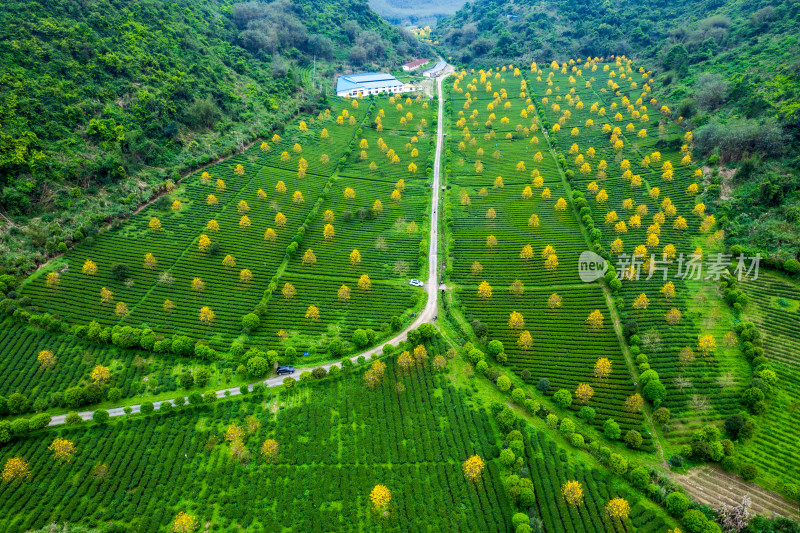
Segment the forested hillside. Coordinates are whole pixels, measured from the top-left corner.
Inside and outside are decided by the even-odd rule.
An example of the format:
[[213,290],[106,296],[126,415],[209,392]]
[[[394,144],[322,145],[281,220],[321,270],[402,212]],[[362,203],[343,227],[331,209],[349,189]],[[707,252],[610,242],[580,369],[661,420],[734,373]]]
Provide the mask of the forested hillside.
[[[0,118],[0,267],[12,272],[27,271],[76,242],[93,234],[112,217],[129,214],[166,185],[165,179],[177,180],[183,172],[241,149],[249,141],[280,126],[300,108],[314,106],[320,90],[331,93],[335,71],[353,66],[363,68],[395,65],[414,54],[414,39],[382,21],[363,1],[330,2],[322,0],[233,3],[229,0],[82,0],[30,1],[10,0],[0,5]],[[311,78],[316,57],[316,80]]]
[[684,127],[695,131],[696,154],[709,158],[706,176],[708,204],[720,200],[718,217],[731,243],[767,255],[771,264],[779,267],[800,254],[800,196],[798,192],[800,159],[795,148],[800,142],[800,2],[796,0],[765,0],[749,2],[714,0],[662,2],[603,2],[592,0],[525,0],[514,2],[491,0],[467,3],[455,16],[440,20],[436,36],[456,61],[478,64],[563,60],[576,57],[622,55],[633,57],[638,64],[663,74],[656,83],[655,94],[678,105],[674,115],[684,117]]

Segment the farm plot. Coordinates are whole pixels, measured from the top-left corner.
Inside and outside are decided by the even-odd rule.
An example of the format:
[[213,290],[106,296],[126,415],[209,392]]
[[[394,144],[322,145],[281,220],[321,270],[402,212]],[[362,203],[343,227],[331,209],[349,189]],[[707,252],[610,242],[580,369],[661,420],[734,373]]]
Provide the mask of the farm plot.
[[[31,277],[21,292],[32,298],[35,308],[80,326],[95,320],[104,326],[123,324],[153,328],[158,334],[170,335],[177,332],[208,340],[213,348],[224,348],[241,330],[241,317],[254,309],[284,256],[285,249],[326,185],[334,166],[316,166],[310,161],[320,158],[338,161],[367,112],[368,103],[358,108],[337,100],[331,113],[322,112],[317,120],[298,121],[285,129],[284,139],[251,148],[248,152],[212,166],[185,179],[181,187],[139,213],[118,228],[86,240],[63,258],[67,269]],[[268,158],[291,141],[295,141],[284,169],[263,165],[276,163]],[[348,108],[348,120],[338,121]],[[332,130],[322,133],[328,121]]]
[[409,133],[424,132],[433,133],[435,124],[433,116],[436,110],[435,101],[419,96],[412,99],[411,97],[394,96],[387,98],[375,98],[374,112],[370,122],[373,127],[380,125],[382,129],[402,131]]
[[[669,436],[684,440],[698,424],[725,417],[739,408],[736,396],[746,380],[746,370],[737,365],[730,345],[722,346],[731,336],[731,322],[714,302],[712,282],[691,284],[677,275],[677,260],[704,253],[696,244],[713,249],[719,244],[717,234],[704,243],[696,235],[709,231],[714,221],[695,198],[701,173],[692,166],[687,142],[691,139],[683,134],[674,122],[665,118],[644,87],[632,86],[634,74],[626,65],[584,65],[583,70],[538,72],[530,87],[551,126],[551,140],[565,156],[573,187],[585,194],[597,228],[602,232],[601,243],[623,265],[631,264],[624,254],[639,254],[646,264],[651,254],[660,261],[663,253],[673,262],[667,273],[642,271],[639,279],[623,281],[622,297],[628,306],[621,318],[638,324],[642,352],[669,387],[664,405],[670,409],[680,429]],[[697,343],[701,334],[712,335],[720,349],[699,358]],[[623,81],[626,88],[616,92],[606,87]]]
[[[463,286],[458,296],[466,316],[473,316],[486,324],[489,338],[501,340],[508,358],[508,364],[517,374],[525,370],[530,372],[530,382],[535,383],[544,378],[550,381],[550,387],[547,393],[551,395],[563,387],[574,394],[579,383],[589,384],[595,392],[586,405],[596,408],[597,416],[594,423],[600,425],[608,418],[614,418],[624,430],[635,429],[645,434],[645,447],[649,448],[651,437],[642,430],[642,416],[637,412],[629,412],[624,408],[625,400],[636,392],[633,379],[629,372],[608,314],[602,290],[596,285],[571,285],[546,287],[526,287],[523,294],[517,296],[504,287],[494,291],[490,298],[480,298],[477,286]],[[594,376],[595,363],[602,358],[610,359],[612,371],[608,376],[601,379]],[[599,310],[603,317],[602,323],[594,326],[587,319],[594,310]],[[576,400],[572,408],[578,410],[584,405]]]
[[[527,285],[563,284],[578,282],[578,257],[587,248],[574,214],[564,199],[562,211],[559,199],[567,197],[562,183],[553,183],[548,187],[543,186],[513,185],[494,187],[489,183],[487,187],[460,187],[455,194],[452,190],[448,193],[452,215],[452,232],[455,242],[451,251],[453,262],[453,278],[460,283],[476,284],[485,281],[500,292],[517,279]],[[543,198],[542,193],[546,188],[550,198]]]
[[328,177],[332,175],[340,159],[348,148],[355,132],[361,126],[369,113],[370,103],[361,99],[330,99],[329,106],[315,117],[310,116],[289,125],[280,133],[256,145],[246,153],[257,164],[287,170],[303,175],[307,173]]
[[271,297],[266,315],[253,339],[258,343],[283,349],[290,344],[296,349],[316,353],[325,353],[331,340],[340,339],[350,343],[354,329],[370,329],[380,334],[391,333],[390,319],[403,315],[408,308],[414,307],[423,295],[422,290],[412,288],[406,283],[371,281],[369,288],[359,287],[360,275],[342,272],[341,276],[289,273],[281,277],[278,291]]
[[800,372],[797,367],[800,362],[800,333],[797,326],[800,321],[800,290],[796,284],[779,275],[762,272],[759,279],[742,285],[750,299],[745,314],[746,319],[754,322],[764,335],[763,346],[770,365],[778,375],[778,382],[774,387],[767,411],[759,423],[759,428],[751,441],[740,448],[739,455],[756,465],[770,481],[800,478],[800,461],[792,445],[797,436],[797,429],[800,425]]
[[[427,241],[429,188],[413,178],[407,180],[399,187],[392,183],[347,177],[337,180],[322,203],[318,214],[307,232],[303,247],[289,264],[288,271],[314,275],[355,276],[366,274],[373,280],[407,280],[406,275],[417,276],[425,259],[420,260],[420,242]],[[312,265],[302,259],[309,248],[317,258]],[[358,249],[358,262],[350,257]],[[398,191],[399,198],[392,199],[393,191]]]
[[[323,195],[298,252],[288,263],[286,271],[268,304],[266,323],[257,338],[270,342],[291,337],[292,345],[305,351],[325,352],[331,339],[338,338],[348,343],[353,331],[360,328],[388,334],[392,320],[396,329],[406,311],[418,303],[424,291],[408,287],[409,278],[418,276],[426,262],[429,190],[424,169],[430,153],[431,134],[427,132],[384,129],[380,132],[370,126],[357,136],[354,143],[356,147],[332,185]],[[422,101],[404,102],[398,110],[387,98],[375,101],[377,125],[396,124],[413,109],[417,120],[429,120],[431,114]],[[419,162],[419,168],[407,168],[414,160]]]
[[[669,528],[662,515],[649,511],[642,504],[634,505],[630,517],[623,520],[610,518],[604,509],[607,502],[614,498],[641,499],[629,488],[615,482],[607,472],[568,462],[565,452],[561,450],[539,430],[525,436],[526,447],[532,450],[526,462],[535,489],[537,517],[542,521],[544,531],[557,533],[578,531],[593,532],[610,532],[655,531],[665,533]],[[580,483],[584,496],[582,504],[578,507],[568,504],[561,492],[562,485],[569,481]]]
[[[253,531],[297,530],[392,531],[400,527],[409,530],[457,530],[506,531],[510,528],[511,511],[495,460],[498,444],[486,412],[468,407],[465,394],[423,368],[407,374],[390,361],[382,384],[372,391],[364,387],[360,373],[296,390],[286,396],[269,396],[267,402],[227,401],[201,408],[190,408],[164,415],[131,418],[111,425],[48,431],[4,446],[0,452],[0,463],[19,456],[29,463],[32,476],[24,483],[0,485],[0,530],[18,533],[57,521],[92,527],[114,521],[146,531],[167,531],[178,512],[186,512],[215,529],[243,527]],[[389,518],[379,518],[372,510],[369,493],[378,484],[386,485],[392,494]],[[77,450],[70,463],[55,463],[48,448],[57,435],[74,442]],[[477,483],[467,482],[460,463],[473,454],[482,455],[487,467]],[[279,451],[266,462],[259,450],[266,439],[276,440]],[[245,432],[228,431],[233,423]],[[225,436],[240,435],[233,443]]]
[[[152,392],[172,391],[178,388],[175,370],[187,361],[176,356],[164,355],[152,359],[148,353],[125,350],[81,341],[72,336],[54,334],[34,329],[6,320],[0,327],[0,372],[4,377],[0,386],[0,396],[6,397],[16,392],[23,393],[31,404],[38,399],[46,400],[51,407],[55,403],[51,394],[64,391],[68,388],[91,382],[89,373],[98,364],[109,367],[113,376],[110,385],[119,389],[123,397],[129,397],[141,393],[148,385]],[[38,356],[43,351],[50,351],[54,357],[52,364],[40,362]]]
[[422,133],[391,130],[377,131],[373,128],[364,128],[361,135],[357,136],[354,148],[339,175],[351,177],[365,177],[376,180],[394,182],[401,178],[408,181],[417,180],[428,180],[427,169],[431,165],[434,137],[428,130]]
[[[210,338],[213,347],[220,348],[240,331],[241,316],[251,311],[258,301],[281,260],[295,228],[301,224],[312,202],[320,195],[326,179],[314,176],[298,179],[284,171],[263,168],[251,170],[251,178],[238,186],[238,191],[222,190],[214,183],[194,182],[176,196],[182,208],[175,213],[147,209],[131,221],[130,226],[99,237],[94,244],[82,246],[67,256],[71,269],[60,276],[58,286],[48,286],[47,276],[41,276],[24,291],[48,311],[59,314],[72,323],[85,324],[95,319],[102,324],[147,325],[162,335],[180,332],[194,337]],[[115,278],[114,263],[126,265],[129,275],[123,279]],[[215,315],[210,321],[202,321],[199,314],[202,307],[209,307]],[[93,275],[81,271],[87,260],[94,262],[98,271]],[[148,226],[153,217],[161,221],[161,230],[151,231]],[[218,199],[217,205],[208,205],[209,194]],[[232,174],[237,160],[226,162]]]

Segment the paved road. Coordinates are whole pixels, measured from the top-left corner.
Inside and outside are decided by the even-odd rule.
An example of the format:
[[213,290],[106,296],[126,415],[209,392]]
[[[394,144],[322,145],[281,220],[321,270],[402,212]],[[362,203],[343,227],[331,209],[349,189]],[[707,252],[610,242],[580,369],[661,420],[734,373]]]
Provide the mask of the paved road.
[[[438,303],[437,299],[439,287],[438,278],[438,257],[437,252],[441,157],[443,146],[443,120],[444,116],[442,82],[453,71],[451,66],[436,80],[439,100],[437,139],[433,174],[432,193],[431,226],[429,238],[429,276],[425,286],[427,297],[426,306],[411,324],[392,339],[364,352],[350,358],[354,362],[362,356],[369,360],[376,355],[381,356],[384,344],[396,346],[407,339],[408,332],[417,328],[424,323],[433,323],[437,315]],[[215,391],[218,398],[237,395],[241,394],[240,389],[236,387]],[[296,369],[295,378],[304,371],[319,367],[329,369],[333,366],[342,366],[338,361],[328,364]],[[284,376],[270,378],[261,382],[267,387],[275,387],[283,384]],[[64,424],[66,415],[57,415],[52,417],[50,426]],[[122,407],[107,409],[111,417],[121,416],[125,414]],[[84,411],[77,413],[85,420],[90,420],[94,411]],[[155,410],[163,403],[175,404],[171,398],[166,400],[153,402]],[[140,404],[130,406],[133,414],[140,412]],[[247,386],[252,391],[254,383]]]

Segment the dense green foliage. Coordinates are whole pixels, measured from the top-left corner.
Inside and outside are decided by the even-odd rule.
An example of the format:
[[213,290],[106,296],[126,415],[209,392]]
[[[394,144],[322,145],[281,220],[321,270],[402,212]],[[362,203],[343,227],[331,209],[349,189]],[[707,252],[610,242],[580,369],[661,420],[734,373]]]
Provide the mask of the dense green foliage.
[[[1,220],[4,270],[27,271],[96,230],[112,217],[130,214],[142,203],[163,189],[165,178],[176,180],[189,170],[239,150],[258,136],[267,136],[308,103],[320,89],[329,92],[336,72],[349,63],[374,67],[395,65],[413,56],[413,38],[401,34],[356,0],[346,3],[324,1],[259,3],[256,10],[224,0],[181,0],[169,3],[153,0],[132,3],[123,0],[62,1],[54,2],[5,2],[0,9],[0,62],[5,70],[0,86],[0,115],[2,119],[0,150],[0,210],[8,217]],[[320,65],[313,80],[315,57]]]
[[760,251],[772,266],[781,267],[786,260],[800,255],[798,172],[800,159],[793,148],[800,140],[800,46],[797,39],[800,4],[792,0],[776,2],[690,1],[667,2],[529,1],[511,3],[495,0],[467,3],[456,15],[441,20],[437,28],[438,37],[451,55],[463,62],[548,61],[590,56],[629,55],[649,69],[665,73],[654,86],[654,93],[675,103],[677,113],[686,119],[685,128],[696,129],[695,148],[698,154],[740,168],[733,178],[724,170],[707,177],[716,198],[721,194],[726,216],[719,219],[731,244],[742,244],[752,252]]
[[[138,531],[166,531],[180,510],[214,524],[213,528],[246,527],[252,531],[274,531],[283,527],[301,530],[392,530],[446,530],[452,526],[460,530],[507,531],[512,515],[495,460],[499,452],[493,427],[484,409],[469,405],[466,394],[426,367],[405,371],[390,360],[382,383],[371,391],[363,382],[361,372],[299,387],[280,395],[254,392],[240,400],[190,406],[148,416],[133,416],[101,426],[71,427],[40,433],[4,446],[0,452],[0,466],[10,457],[21,456],[30,463],[32,477],[21,484],[0,484],[2,531],[15,532],[41,527],[53,521],[97,527],[113,522]],[[392,491],[391,514],[386,520],[372,511],[368,496],[376,484],[384,484]],[[47,448],[57,435],[75,442],[76,454],[68,464],[57,464]],[[466,481],[460,463],[473,454],[481,455],[487,467],[476,483]],[[278,456],[270,463],[258,452],[265,439],[274,439],[279,444]],[[234,452],[228,429],[232,423],[245,430],[241,438],[245,453]],[[432,356],[444,347],[440,342],[429,345]],[[247,421],[253,415],[257,425]]]

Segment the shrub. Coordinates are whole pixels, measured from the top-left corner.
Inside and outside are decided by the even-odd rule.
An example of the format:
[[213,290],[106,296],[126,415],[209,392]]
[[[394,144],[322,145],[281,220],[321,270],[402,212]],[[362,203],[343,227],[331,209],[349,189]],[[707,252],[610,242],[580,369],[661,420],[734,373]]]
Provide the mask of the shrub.
[[747,464],[742,466],[740,470],[740,474],[743,480],[747,482],[754,480],[758,475],[758,470],[756,466],[751,464]]
[[524,513],[515,513],[512,518],[512,524],[515,529],[523,524],[528,525],[530,521],[530,519],[528,515]]
[[508,377],[503,375],[498,378],[496,383],[499,390],[505,392],[509,390],[511,386],[511,381]]
[[563,434],[568,436],[573,434],[575,432],[576,428],[575,424],[572,420],[568,418],[562,419],[559,427],[559,431]]
[[522,405],[525,401],[526,398],[523,390],[519,388],[515,388],[511,393],[512,398],[515,403]]
[[631,483],[635,487],[639,489],[644,489],[648,484],[650,479],[650,475],[646,468],[642,467],[637,467],[630,472]]
[[738,460],[732,456],[725,456],[720,463],[720,464],[723,469],[728,472],[738,472],[739,468]]
[[253,313],[249,313],[244,315],[242,319],[242,327],[247,330],[251,331],[257,328],[260,324],[260,320],[259,316]]
[[83,420],[81,416],[76,412],[71,412],[66,415],[65,420],[65,426],[73,426],[82,424]]
[[550,386],[550,383],[548,379],[544,378],[541,378],[537,384],[537,388],[540,392],[545,393],[546,393]]
[[643,387],[643,397],[657,407],[658,407],[662,401],[666,398],[666,387],[658,380],[652,380]]
[[663,425],[668,423],[670,419],[670,411],[665,407],[660,407],[653,412],[653,420],[657,423]]
[[585,441],[584,436],[578,433],[573,433],[570,437],[570,443],[575,447],[581,448],[585,445]]
[[551,413],[547,415],[546,419],[546,423],[547,425],[550,429],[554,429],[558,427],[558,423],[559,419],[558,419],[557,415]]
[[691,502],[685,494],[678,492],[672,492],[667,496],[665,504],[669,514],[675,517],[681,517],[688,511]]
[[145,415],[151,414],[154,410],[154,405],[152,401],[144,401],[143,403],[142,401],[140,408],[140,412]]
[[553,395],[553,399],[555,403],[562,407],[569,407],[572,403],[572,395],[570,391],[566,389],[560,389]]
[[255,356],[248,359],[247,364],[247,368],[250,375],[257,378],[263,377],[265,375],[270,372],[270,366],[266,358],[259,356]]
[[92,417],[94,422],[99,425],[102,425],[107,423],[110,417],[108,411],[103,409],[99,409],[94,412]]
[[606,437],[612,440],[618,440],[621,435],[621,430],[619,424],[614,421],[613,419],[609,418],[604,422],[603,427],[603,432]]
[[514,452],[510,449],[503,449],[500,454],[500,463],[507,467],[511,466],[515,462],[516,458]]
[[641,447],[643,441],[643,437],[638,431],[634,430],[629,430],[625,436],[625,441],[628,446],[633,449],[637,449]]
[[624,474],[627,472],[628,466],[627,460],[621,455],[619,454],[612,453],[609,458],[609,467],[611,471],[617,474]]

